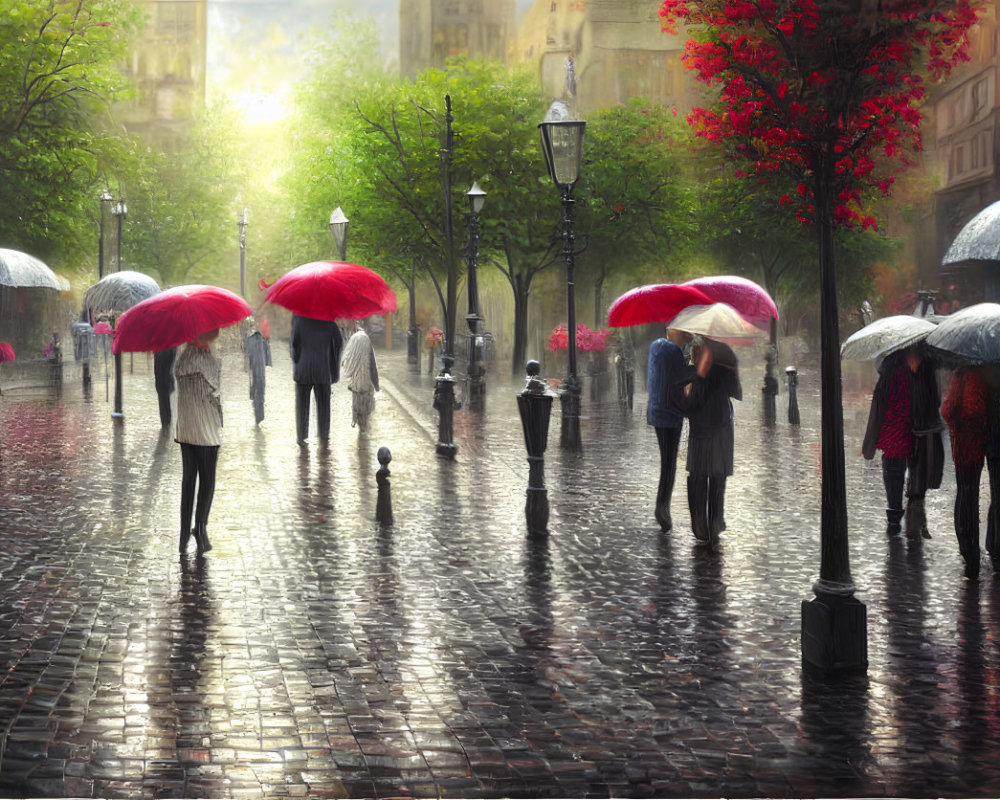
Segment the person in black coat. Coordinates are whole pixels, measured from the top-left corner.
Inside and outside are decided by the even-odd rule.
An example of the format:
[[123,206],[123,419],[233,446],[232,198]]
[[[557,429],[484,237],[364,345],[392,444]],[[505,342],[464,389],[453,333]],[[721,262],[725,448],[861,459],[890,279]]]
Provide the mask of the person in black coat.
[[171,425],[171,394],[175,388],[173,369],[178,348],[174,347],[164,350],[156,351],[153,358],[154,366],[154,384],[158,398],[161,426],[165,429]]
[[342,337],[336,322],[293,315],[291,325],[291,354],[294,366],[293,377],[296,384],[296,420],[297,440],[302,445],[308,436],[310,394],[314,395],[317,413],[317,425],[320,439],[328,442],[330,426],[330,407],[331,385],[339,381],[340,359]]
[[647,423],[655,428],[660,454],[660,472],[654,515],[663,533],[672,530],[671,500],[676,474],[676,464],[682,428],[683,416],[676,404],[675,387],[684,375],[686,365],[682,347],[691,339],[690,334],[674,329],[668,329],[668,338],[657,338],[650,346],[647,367],[647,386],[648,392]]
[[728,347],[704,340],[691,350],[694,366],[684,380],[682,390],[678,395],[678,404],[690,422],[687,455],[688,485],[688,499],[693,531],[698,540],[712,544],[726,527],[724,516],[724,497],[727,477],[733,474],[734,450],[734,428],[732,399],[742,400],[742,392],[735,355]]

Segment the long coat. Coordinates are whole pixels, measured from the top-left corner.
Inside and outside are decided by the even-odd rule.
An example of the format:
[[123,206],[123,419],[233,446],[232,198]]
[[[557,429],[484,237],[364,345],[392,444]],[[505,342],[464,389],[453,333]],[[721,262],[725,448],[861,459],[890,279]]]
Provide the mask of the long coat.
[[294,365],[293,378],[296,383],[312,385],[329,385],[339,381],[342,338],[339,328],[334,321],[321,320],[293,315],[292,322],[291,354]]
[[678,394],[678,403],[689,421],[689,434],[687,456],[687,470],[692,476],[713,475],[732,476],[734,457],[734,429],[732,399],[742,400],[742,389],[736,369],[714,363],[704,378],[699,377],[692,366],[683,383],[691,383],[691,391],[689,395]]
[[674,385],[685,375],[685,365],[683,353],[680,347],[665,338],[658,338],[650,345],[647,368],[647,386],[648,392],[647,423],[655,427],[677,429],[682,426],[683,416],[675,401]]

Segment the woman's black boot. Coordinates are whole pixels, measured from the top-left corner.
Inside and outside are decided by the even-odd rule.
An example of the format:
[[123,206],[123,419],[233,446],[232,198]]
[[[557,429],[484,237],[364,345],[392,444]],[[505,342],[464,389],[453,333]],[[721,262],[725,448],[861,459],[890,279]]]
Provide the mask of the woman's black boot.
[[198,523],[194,531],[196,542],[198,552],[202,553],[210,551],[212,547],[207,534],[207,525],[204,523]]

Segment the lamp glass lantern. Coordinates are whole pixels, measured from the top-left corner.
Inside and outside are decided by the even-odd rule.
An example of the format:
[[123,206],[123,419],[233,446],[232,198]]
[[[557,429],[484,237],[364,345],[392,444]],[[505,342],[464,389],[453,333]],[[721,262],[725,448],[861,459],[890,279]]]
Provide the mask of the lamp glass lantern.
[[345,260],[346,254],[347,235],[349,224],[349,220],[339,205],[331,214],[329,224],[332,235],[333,235],[338,255],[341,261]]
[[479,187],[478,182],[474,182],[467,194],[469,201],[471,213],[478,216],[481,212],[484,205],[487,193]]
[[572,189],[579,177],[583,150],[583,141],[586,124],[584,120],[547,120],[539,124],[543,149],[549,174],[558,187],[564,190]]

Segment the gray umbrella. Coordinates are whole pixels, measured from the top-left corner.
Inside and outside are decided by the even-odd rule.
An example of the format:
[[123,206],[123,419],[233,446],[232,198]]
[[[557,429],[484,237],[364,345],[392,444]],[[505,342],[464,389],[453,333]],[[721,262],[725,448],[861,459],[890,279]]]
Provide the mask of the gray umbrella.
[[51,269],[40,260],[24,252],[8,249],[0,249],[0,286],[23,288],[44,288],[59,291],[63,289],[59,279]]
[[981,211],[966,224],[955,238],[942,260],[942,267],[970,261],[1000,261],[1000,200]]
[[160,293],[161,289],[155,280],[140,272],[125,270],[109,274],[87,289],[84,296],[83,306],[96,314],[105,313],[120,315],[141,301]]
[[924,339],[936,328],[936,324],[925,318],[908,315],[894,315],[877,319],[854,333],[844,341],[841,350],[841,358],[851,360],[865,360],[880,359],[893,352],[903,349]]
[[950,357],[947,361],[971,364],[1000,364],[1000,304],[985,302],[961,309],[946,317],[926,339],[928,346]]

